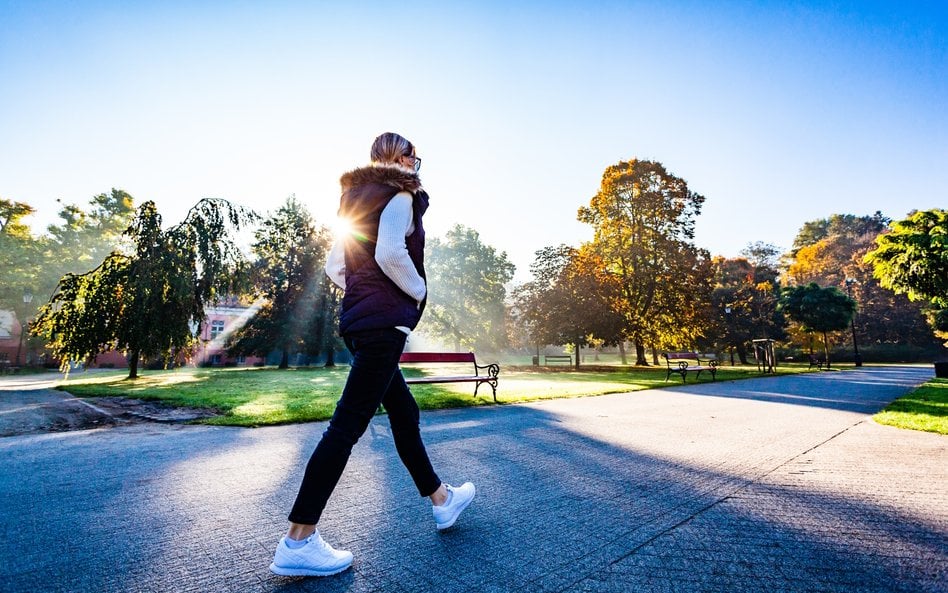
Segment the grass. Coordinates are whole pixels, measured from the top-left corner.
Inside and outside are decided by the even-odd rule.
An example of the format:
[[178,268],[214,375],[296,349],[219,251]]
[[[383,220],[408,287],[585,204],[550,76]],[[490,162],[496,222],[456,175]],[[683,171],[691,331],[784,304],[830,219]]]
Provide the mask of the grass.
[[898,399],[874,416],[874,420],[879,423],[900,428],[948,434],[948,379],[940,379],[936,378],[924,384],[910,394]]
[[[178,406],[216,410],[219,415],[198,422],[216,425],[257,426],[323,420],[331,416],[349,370],[347,366],[331,368],[298,368],[283,370],[272,368],[199,369],[193,368],[147,372],[135,381],[126,380],[126,371],[74,374],[57,387],[80,397],[102,397],[117,396],[160,401]],[[633,391],[682,384],[675,374],[666,382],[664,368],[591,367],[576,371],[563,367],[502,366],[498,395],[501,404],[558,398],[589,396]],[[421,409],[439,409],[493,404],[490,387],[482,385],[477,398],[472,397],[474,388],[471,384],[412,385],[412,391]],[[453,369],[448,365],[405,365],[404,375],[470,373],[469,365]],[[717,381],[761,376],[755,366],[722,366],[718,371]],[[806,365],[784,365],[777,368],[780,374],[807,372]],[[707,381],[708,373],[702,373],[701,382]],[[693,374],[689,374],[688,383],[694,382]]]

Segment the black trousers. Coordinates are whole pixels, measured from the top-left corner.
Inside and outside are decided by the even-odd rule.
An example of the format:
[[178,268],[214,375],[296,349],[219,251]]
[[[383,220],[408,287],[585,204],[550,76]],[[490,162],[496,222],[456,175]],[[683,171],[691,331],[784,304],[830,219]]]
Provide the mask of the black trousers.
[[441,482],[432,467],[420,434],[419,423],[419,409],[397,365],[407,336],[396,328],[354,332],[344,337],[346,344],[353,356],[353,362],[343,392],[328,426],[309,461],[294,505],[288,518],[291,522],[303,524],[317,524],[326,504],[345,468],[353,447],[365,431],[379,406],[383,406],[389,417],[394,442],[401,460],[409,472],[421,496],[430,496],[440,487]]

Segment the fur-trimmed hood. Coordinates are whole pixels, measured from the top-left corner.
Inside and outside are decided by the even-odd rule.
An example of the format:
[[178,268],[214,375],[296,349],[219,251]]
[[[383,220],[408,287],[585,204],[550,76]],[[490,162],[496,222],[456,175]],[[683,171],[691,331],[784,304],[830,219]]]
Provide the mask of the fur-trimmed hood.
[[346,173],[341,177],[340,182],[343,193],[351,188],[372,184],[388,185],[400,191],[406,191],[413,194],[423,189],[417,173],[408,170],[398,165],[378,163],[356,169]]

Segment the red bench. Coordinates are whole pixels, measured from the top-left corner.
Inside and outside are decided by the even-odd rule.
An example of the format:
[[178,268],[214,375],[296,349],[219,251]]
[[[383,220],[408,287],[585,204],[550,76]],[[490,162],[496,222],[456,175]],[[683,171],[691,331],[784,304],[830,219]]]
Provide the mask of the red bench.
[[[499,364],[478,365],[473,352],[461,353],[419,352],[404,352],[400,358],[400,363],[407,363],[446,364],[469,363],[473,365],[474,374],[468,375],[435,376],[431,375],[416,377],[405,377],[406,383],[411,384],[420,384],[466,382],[475,382],[475,398],[481,384],[486,383],[492,387],[494,401],[497,402],[496,393],[499,371]],[[482,369],[486,374],[479,374]]]

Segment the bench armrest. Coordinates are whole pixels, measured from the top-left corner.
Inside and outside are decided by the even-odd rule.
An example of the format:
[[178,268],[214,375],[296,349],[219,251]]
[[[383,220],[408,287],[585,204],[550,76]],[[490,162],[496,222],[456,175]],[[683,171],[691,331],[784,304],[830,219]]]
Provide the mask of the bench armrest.
[[493,363],[486,365],[477,365],[476,363],[474,364],[475,370],[475,375],[481,374],[477,371],[484,369],[487,371],[486,376],[493,378],[497,378],[499,375],[499,364]]

